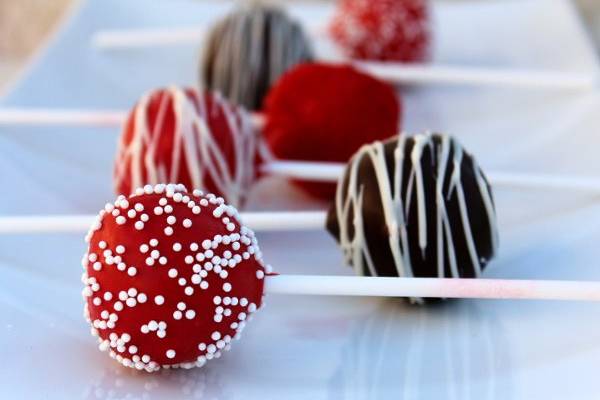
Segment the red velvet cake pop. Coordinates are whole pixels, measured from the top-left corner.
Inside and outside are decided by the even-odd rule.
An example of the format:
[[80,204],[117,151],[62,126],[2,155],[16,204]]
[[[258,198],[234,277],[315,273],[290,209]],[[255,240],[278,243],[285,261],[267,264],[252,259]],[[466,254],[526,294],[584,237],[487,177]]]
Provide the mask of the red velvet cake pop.
[[338,0],[338,9],[330,24],[330,33],[333,38],[342,48],[349,57],[360,59],[385,60],[406,62],[421,61],[427,57],[430,36],[427,0]]
[[[275,157],[283,160],[346,162],[364,144],[388,138],[398,133],[401,119],[401,103],[392,86],[364,74],[349,66],[338,66],[322,64],[303,64],[287,72],[275,85],[266,99],[264,136]],[[332,199],[335,192],[335,184],[296,182],[312,194],[323,198]]]
[[229,349],[231,340],[239,336],[248,317],[261,306],[264,286],[265,266],[253,232],[241,224],[236,209],[225,204],[223,199],[197,191],[189,194],[182,185],[148,185],[128,197],[119,196],[114,204],[106,204],[86,238],[90,246],[83,260],[85,272],[82,279],[84,284],[85,313],[92,326],[92,333],[99,338],[100,347],[123,365],[141,370],[155,371],[163,367],[189,368],[203,365],[207,360],[220,357],[221,351]]
[[202,95],[193,90],[173,87],[153,91],[142,97],[130,114],[121,136],[115,162],[114,179],[117,194],[129,195],[136,187],[164,182],[179,182],[191,188],[198,188],[215,193],[226,198],[228,202],[237,206],[242,204],[246,193],[256,177],[257,142],[250,117],[245,111],[230,104],[217,93],[206,92]]

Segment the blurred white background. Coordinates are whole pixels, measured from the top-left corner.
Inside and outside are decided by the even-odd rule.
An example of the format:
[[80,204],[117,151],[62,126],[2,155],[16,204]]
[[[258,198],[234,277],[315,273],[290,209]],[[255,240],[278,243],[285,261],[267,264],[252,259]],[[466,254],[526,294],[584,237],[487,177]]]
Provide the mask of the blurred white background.
[[[67,10],[81,0],[0,0],[0,90],[14,77],[39,46],[44,43],[46,37],[51,33]],[[599,49],[600,49],[600,0],[574,0],[578,5],[582,16]],[[481,0],[437,0],[441,1],[483,1]]]

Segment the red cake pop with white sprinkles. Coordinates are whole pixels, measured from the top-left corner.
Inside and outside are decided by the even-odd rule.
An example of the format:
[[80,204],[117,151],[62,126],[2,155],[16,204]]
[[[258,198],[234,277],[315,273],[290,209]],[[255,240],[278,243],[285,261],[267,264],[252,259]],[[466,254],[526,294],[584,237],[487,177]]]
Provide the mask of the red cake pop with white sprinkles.
[[115,162],[114,177],[117,194],[129,195],[135,188],[148,184],[156,184],[164,182],[179,182],[191,188],[200,188],[224,197],[230,204],[241,205],[248,190],[256,178],[257,141],[250,116],[244,110],[230,104],[217,93],[208,92],[201,94],[192,89],[172,87],[153,91],[143,96],[130,113],[121,136]]
[[82,262],[86,271],[83,275],[85,306],[85,313],[92,326],[92,333],[99,338],[100,348],[124,365],[141,370],[155,371],[163,367],[189,368],[203,365],[207,360],[220,357],[221,351],[229,349],[231,340],[239,336],[248,317],[261,306],[266,267],[253,232],[241,224],[236,208],[225,204],[222,198],[196,191],[188,193],[183,185],[160,185],[148,185],[128,197],[119,196],[114,204],[106,204],[86,238],[90,246]]
[[408,62],[424,60],[427,56],[430,37],[427,0],[338,0],[338,9],[332,20],[329,28],[331,36],[343,49],[349,57],[360,59],[382,60]]

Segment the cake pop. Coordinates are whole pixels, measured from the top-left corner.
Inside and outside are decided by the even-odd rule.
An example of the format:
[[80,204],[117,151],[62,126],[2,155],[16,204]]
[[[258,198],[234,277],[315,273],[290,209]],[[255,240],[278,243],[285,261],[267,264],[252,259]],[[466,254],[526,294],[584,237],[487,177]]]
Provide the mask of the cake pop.
[[231,204],[240,205],[244,200],[247,192],[257,175],[257,141],[249,115],[242,109],[231,105],[218,94],[208,92],[200,94],[192,89],[170,87],[149,92],[140,99],[127,118],[119,143],[115,162],[114,177],[117,194],[129,195],[132,190],[145,184],[156,184],[162,182],[180,182],[190,187],[201,188],[225,196]]
[[200,69],[201,83],[208,89],[221,91],[231,102],[256,111],[262,107],[263,99],[272,84],[287,70],[295,64],[313,59],[312,49],[299,24],[282,11],[276,8],[255,4],[235,10],[214,26],[204,45],[204,51]]
[[[274,156],[279,159],[311,161],[346,162],[363,144],[388,138],[397,134],[401,122],[402,106],[399,98],[391,86],[360,72],[349,66],[336,66],[316,63],[299,65],[283,75],[270,92],[266,100],[264,113],[265,119],[264,136]],[[331,200],[335,191],[335,185],[327,183],[299,183],[303,188],[315,195]]]
[[152,371],[165,367],[201,367],[207,360],[220,357],[222,350],[228,350],[232,339],[238,338],[248,317],[262,305],[264,275],[267,270],[253,232],[240,223],[236,209],[224,203],[223,199],[197,191],[189,194],[183,185],[159,185],[142,188],[128,198],[120,195],[114,204],[107,204],[100,213],[86,238],[89,244],[83,263],[85,271],[82,279],[84,283],[85,313],[92,326],[92,333],[98,337],[101,350],[109,351],[110,355],[125,366]]
[[498,246],[496,217],[491,189],[482,171],[473,157],[453,137],[437,134],[424,134],[411,137],[401,137],[365,146],[353,157],[338,185],[335,202],[331,207],[327,219],[327,228],[339,242],[348,263],[353,266],[357,274],[369,276],[432,277],[472,278],[479,277],[486,264],[494,255]]
[[421,61],[427,57],[428,47],[430,38],[427,0],[338,0],[338,8],[330,24],[329,29],[331,36],[345,52],[347,56],[359,59],[408,62]]
[[[238,339],[249,317],[261,307],[265,293],[414,297],[452,297],[587,300],[600,301],[600,284],[592,282],[528,281],[388,277],[290,276],[273,274],[265,263],[253,232],[243,225],[235,208],[224,203],[223,199],[197,190],[190,194],[182,185],[160,184],[137,189],[130,197],[119,196],[114,203],[108,203],[100,212],[87,235],[88,249],[82,260],[83,276],[84,315],[91,325],[91,333],[98,338],[100,350],[106,351],[124,366],[151,372],[164,368],[189,368],[203,366],[208,360],[220,357],[223,350],[229,350],[232,339]],[[420,175],[427,173],[416,167],[407,176],[415,184],[416,201],[420,206],[422,197],[431,189]],[[445,163],[437,162],[435,171],[446,177],[446,185],[462,186],[462,180],[458,173],[446,174]],[[459,158],[459,149],[448,150],[442,138],[440,155],[445,155],[462,166],[464,161]],[[387,240],[402,239],[402,233],[417,235],[418,231],[402,230],[399,239],[392,230]],[[452,230],[442,213],[440,225]],[[444,193],[440,183],[436,188],[440,196],[454,194]],[[381,153],[373,153],[382,164],[386,161]],[[461,197],[462,189],[455,186],[456,196]],[[424,145],[417,140],[413,143],[414,147]],[[397,252],[395,256],[402,257],[405,253]],[[468,172],[468,168],[461,168],[461,173]]]

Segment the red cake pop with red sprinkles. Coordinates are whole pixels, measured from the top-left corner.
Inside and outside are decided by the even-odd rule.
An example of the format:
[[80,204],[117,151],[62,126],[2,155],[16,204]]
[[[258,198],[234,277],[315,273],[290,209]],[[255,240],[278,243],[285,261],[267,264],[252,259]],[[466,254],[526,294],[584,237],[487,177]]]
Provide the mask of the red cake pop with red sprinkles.
[[86,238],[90,246],[83,260],[84,272],[82,279],[84,284],[85,314],[92,326],[92,333],[99,338],[99,347],[125,366],[151,372],[161,368],[202,366],[210,359],[220,357],[223,350],[229,350],[231,341],[239,336],[249,316],[262,305],[266,267],[253,232],[242,224],[235,208],[225,204],[222,198],[196,191],[188,193],[183,185],[148,185],[128,197],[119,196],[114,204],[108,203],[101,212]]
[[243,110],[230,104],[217,93],[208,92],[201,94],[192,89],[170,87],[149,92],[141,98],[129,115],[120,139],[114,170],[115,187],[117,194],[127,195],[140,186],[165,182],[180,182],[188,187],[202,189],[224,197],[230,204],[241,205],[249,188],[256,178],[257,141],[250,116]]
[[406,62],[422,61],[427,58],[430,35],[428,4],[427,0],[338,0],[338,7],[329,27],[331,36],[342,48],[349,57],[360,59],[382,60]]
[[[305,161],[346,162],[364,144],[379,140],[383,140],[398,134],[401,121],[401,102],[392,86],[358,71],[352,67],[314,63],[300,65],[287,72],[272,89],[266,100],[264,114],[266,121],[263,134],[274,156],[279,159]],[[327,199],[332,199],[335,192],[335,184],[296,182],[312,194]]]

